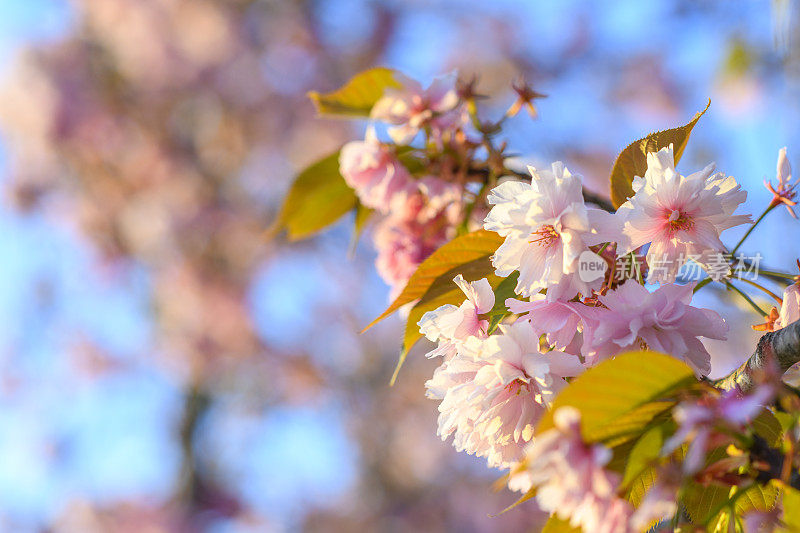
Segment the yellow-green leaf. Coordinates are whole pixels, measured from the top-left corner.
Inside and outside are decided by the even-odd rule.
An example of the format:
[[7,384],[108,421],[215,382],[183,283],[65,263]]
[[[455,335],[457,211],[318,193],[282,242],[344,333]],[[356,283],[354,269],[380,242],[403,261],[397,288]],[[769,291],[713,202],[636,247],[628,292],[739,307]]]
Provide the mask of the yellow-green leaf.
[[754,432],[765,440],[770,446],[777,447],[783,438],[783,429],[780,422],[771,411],[764,409],[759,415],[752,420],[751,426]]
[[647,490],[654,484],[656,477],[655,463],[659,458],[663,442],[663,429],[662,425],[656,425],[646,432],[637,440],[628,457],[628,461],[625,469],[622,484],[627,490],[627,498],[635,507],[639,506]]
[[[363,329],[365,331],[404,305],[424,297],[429,301],[458,289],[452,282],[453,277],[460,273],[468,280],[480,279],[493,272],[489,258],[504,240],[497,233],[483,230],[479,230],[458,237],[442,246],[421,263],[400,294],[384,312]],[[432,294],[428,295],[429,290]]]
[[710,99],[705,109],[697,113],[686,125],[652,133],[641,139],[635,141],[626,147],[618,156],[612,169],[610,180],[610,190],[613,207],[619,207],[633,194],[632,183],[634,176],[644,176],[647,166],[646,153],[656,151],[673,144],[675,164],[679,161],[687,144],[693,128],[701,117],[707,110],[711,103]]
[[297,240],[309,237],[333,223],[357,206],[357,198],[352,189],[348,186],[339,172],[339,153],[338,151],[309,166],[296,177],[287,194],[280,212],[270,231],[276,233],[285,229],[290,240]]
[[335,91],[323,94],[316,91],[310,91],[308,95],[319,113],[324,115],[353,116],[369,116],[373,106],[383,95],[386,88],[398,88],[402,86],[397,77],[397,72],[388,68],[378,67],[363,71],[352,78],[344,85]]
[[732,507],[735,511],[736,515],[740,517],[749,512],[767,512],[775,506],[779,492],[777,486],[771,484],[766,486],[758,484],[751,485],[742,492],[738,487],[730,487],[712,483],[704,486],[697,483],[693,483],[685,489],[682,501],[692,522],[697,525],[708,524],[708,531],[719,530],[720,526],[730,524],[730,512]]
[[553,427],[553,412],[563,406],[573,406],[581,412],[581,424],[584,437],[589,442],[603,442],[612,447],[640,435],[655,418],[672,407],[675,401],[669,397],[679,389],[697,383],[694,374],[688,365],[668,355],[651,351],[636,351],[621,354],[590,369],[577,378],[558,395],[551,410],[543,417],[536,430],[539,434]]

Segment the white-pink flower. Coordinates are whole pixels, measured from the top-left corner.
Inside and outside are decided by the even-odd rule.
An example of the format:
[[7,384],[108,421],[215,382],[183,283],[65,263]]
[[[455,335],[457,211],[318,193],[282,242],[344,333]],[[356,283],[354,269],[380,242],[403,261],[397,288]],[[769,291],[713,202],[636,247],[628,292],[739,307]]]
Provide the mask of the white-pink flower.
[[780,149],[777,164],[777,186],[773,187],[772,183],[765,180],[764,184],[771,193],[773,193],[773,198],[770,205],[775,206],[782,204],[786,207],[792,217],[797,218],[793,208],[797,203],[795,199],[797,196],[796,188],[798,184],[798,180],[792,181],[792,170],[786,154],[786,147]]
[[584,334],[584,355],[590,365],[626,350],[646,348],[669,354],[686,362],[699,375],[707,375],[710,371],[710,356],[699,337],[722,340],[726,338],[728,327],[720,315],[711,310],[691,306],[693,285],[666,284],[651,292],[634,280],[628,280],[622,285],[597,298],[604,307],[587,308],[586,319],[591,325]]
[[795,283],[786,288],[783,294],[781,307],[778,320],[775,323],[775,329],[780,329],[786,327],[796,321],[800,320],[800,284]]
[[455,449],[487,458],[489,466],[507,468],[522,458],[525,445],[532,439],[535,425],[551,403],[555,396],[566,384],[564,377],[577,375],[584,369],[577,357],[555,351],[544,354],[539,352],[538,338],[526,321],[519,321],[509,326],[500,325],[498,333],[483,339],[472,337],[466,341],[462,350],[440,366],[426,385],[428,397],[441,400],[438,433],[443,440],[453,434]]
[[434,135],[438,135],[443,131],[456,125],[463,119],[457,108],[460,102],[456,89],[456,74],[453,74],[435,79],[426,90],[416,81],[403,76],[398,76],[401,88],[387,88],[382,97],[372,108],[371,118],[394,125],[387,130],[394,142],[401,145],[409,143],[422,128],[430,127]]
[[495,301],[494,291],[486,278],[473,282],[467,282],[460,273],[453,280],[468,298],[459,306],[447,304],[424,314],[418,323],[421,333],[426,336],[429,340],[438,344],[436,348],[428,353],[427,357],[443,356],[449,358],[455,355],[459,347],[470,337],[487,337],[489,322],[479,316],[493,309]]
[[675,171],[672,145],[659,151],[647,153],[647,169],[644,177],[635,177],[632,186],[635,194],[617,210],[617,214],[624,222],[623,232],[630,239],[626,246],[621,247],[620,252],[626,253],[650,242],[647,259],[650,270],[649,281],[673,282],[681,266],[690,258],[701,263],[708,260],[708,255],[724,252],[725,248],[720,239],[720,233],[726,229],[752,221],[749,215],[732,215],[738,206],[746,200],[747,193],[741,190],[733,177],[728,177],[721,173],[712,174],[714,170],[713,164],[698,172],[684,176]]
[[433,252],[452,237],[453,227],[444,214],[441,214],[422,223],[415,219],[407,220],[389,216],[381,221],[374,232],[373,241],[378,254],[376,260],[376,269],[381,278],[391,287],[390,299],[394,299],[402,290],[408,280],[420,264]]
[[539,435],[527,449],[525,462],[527,481],[537,489],[536,500],[540,508],[568,521],[572,527],[581,528],[586,532],[601,533],[626,533],[630,531],[628,524],[633,512],[631,505],[616,495],[620,481],[619,475],[604,468],[611,458],[611,450],[599,444],[591,445],[584,442],[580,427],[580,413],[572,407],[560,407],[553,415],[555,428]]
[[385,214],[389,211],[393,199],[399,195],[404,197],[414,192],[417,188],[411,176],[389,147],[380,143],[370,128],[364,141],[353,141],[344,145],[340,152],[340,172],[347,184],[354,189],[362,204]]
[[510,312],[522,315],[520,319],[529,321],[536,335],[546,335],[548,342],[556,348],[572,352],[566,348],[571,345],[577,334],[584,329],[583,315],[589,311],[587,306],[579,302],[557,300],[550,303],[542,294],[534,294],[528,302],[509,298],[505,303]]
[[601,210],[584,206],[581,177],[570,173],[561,162],[554,162],[549,170],[539,170],[529,167],[532,177],[531,184],[519,181],[507,181],[492,190],[487,202],[494,205],[485,220],[484,228],[498,233],[506,238],[491,259],[499,276],[507,276],[517,269],[520,273],[516,293],[529,297],[546,288],[548,301],[572,299],[577,293],[587,296],[602,284],[602,278],[586,283],[578,274],[578,259],[591,245],[617,240],[617,223],[613,216]]

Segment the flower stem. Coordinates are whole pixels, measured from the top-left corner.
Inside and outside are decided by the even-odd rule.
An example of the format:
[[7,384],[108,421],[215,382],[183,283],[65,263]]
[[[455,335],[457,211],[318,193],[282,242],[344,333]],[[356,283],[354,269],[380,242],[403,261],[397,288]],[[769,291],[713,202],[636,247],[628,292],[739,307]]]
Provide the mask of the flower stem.
[[736,292],[741,296],[752,306],[754,310],[758,312],[762,317],[767,316],[767,313],[760,308],[748,295],[727,280],[724,280],[726,286]]
[[778,306],[782,305],[782,299],[773,292],[757,283],[753,281],[746,278],[739,278],[739,280],[744,282],[759,289],[764,292],[778,302]]
[[695,286],[693,290],[693,294],[698,292],[700,289],[709,284],[712,280],[710,277],[707,277],[702,280]]
[[734,255],[736,252],[752,232],[756,227],[775,206],[775,205],[770,204],[747,231],[730,253]]

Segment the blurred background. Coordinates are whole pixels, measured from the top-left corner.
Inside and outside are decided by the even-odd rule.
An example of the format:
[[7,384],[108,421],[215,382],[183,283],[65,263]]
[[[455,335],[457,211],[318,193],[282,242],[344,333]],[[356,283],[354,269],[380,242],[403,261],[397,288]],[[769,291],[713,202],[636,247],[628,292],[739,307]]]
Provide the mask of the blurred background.
[[[684,123],[712,99],[679,167],[687,174],[713,160],[749,190],[748,210],[758,215],[771,197],[761,180],[774,177],[778,148],[786,146],[795,169],[800,168],[800,50],[797,5],[789,0],[654,1],[290,0],[0,0],[0,178],[4,194],[0,215],[0,530],[76,532],[135,531],[520,531],[542,522],[532,506],[492,518],[516,497],[490,488],[499,473],[436,438],[436,404],[424,398],[424,383],[437,364],[412,354],[395,387],[387,387],[400,345],[400,319],[388,320],[361,336],[357,332],[386,305],[388,290],[375,274],[368,238],[349,259],[350,224],[346,221],[313,240],[292,244],[263,237],[295,172],[364,133],[364,124],[316,118],[305,92],[334,89],[364,67],[389,65],[423,81],[453,69],[480,76],[479,90],[492,97],[483,112],[497,119],[514,100],[509,82],[521,75],[549,98],[539,101],[539,120],[521,115],[509,123],[510,149],[539,165],[560,158],[602,193],[614,157],[624,145],[650,131]],[[800,224],[780,209],[761,226],[743,250],[762,254],[769,265],[789,271],[800,249]],[[728,300],[722,310],[732,325],[732,341],[711,345],[716,376],[745,358],[758,336],[749,328],[759,317]],[[708,289],[699,295],[704,305],[719,306],[723,296]],[[742,233],[731,229],[723,240],[733,244]]]

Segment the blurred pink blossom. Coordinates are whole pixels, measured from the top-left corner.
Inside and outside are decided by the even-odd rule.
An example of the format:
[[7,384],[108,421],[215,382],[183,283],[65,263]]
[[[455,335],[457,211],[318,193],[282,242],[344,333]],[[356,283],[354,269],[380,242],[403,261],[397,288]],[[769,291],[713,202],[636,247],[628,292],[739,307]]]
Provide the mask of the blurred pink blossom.
[[389,212],[394,197],[402,194],[404,199],[414,187],[411,176],[403,165],[397,159],[389,147],[380,143],[372,132],[368,130],[366,139],[362,141],[353,141],[344,145],[340,153],[340,171],[348,185],[354,189],[362,204],[385,214]]
[[579,412],[571,407],[560,407],[554,414],[555,428],[538,436],[526,451],[526,468],[523,474],[529,484],[537,488],[536,501],[543,510],[553,513],[563,520],[568,520],[571,526],[598,533],[629,532],[628,523],[634,510],[629,503],[616,495],[620,481],[619,475],[604,468],[611,458],[611,450],[601,445],[591,445],[584,442],[581,433]]
[[408,144],[422,128],[430,127],[435,137],[439,137],[441,132],[458,126],[462,116],[457,109],[460,102],[456,89],[456,73],[435,79],[426,90],[417,81],[398,75],[401,88],[388,88],[381,99],[372,107],[371,118],[395,125],[388,129],[390,137],[399,145]]

